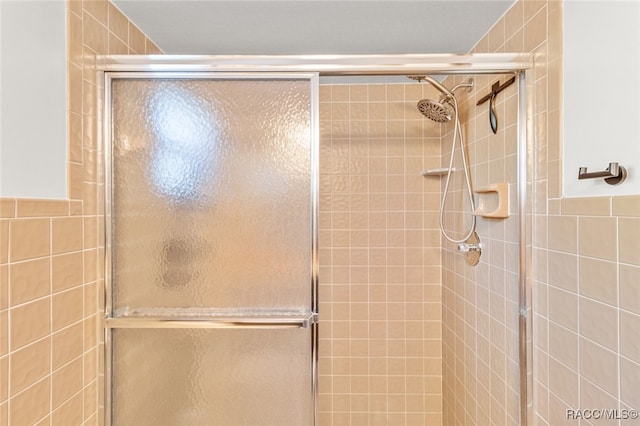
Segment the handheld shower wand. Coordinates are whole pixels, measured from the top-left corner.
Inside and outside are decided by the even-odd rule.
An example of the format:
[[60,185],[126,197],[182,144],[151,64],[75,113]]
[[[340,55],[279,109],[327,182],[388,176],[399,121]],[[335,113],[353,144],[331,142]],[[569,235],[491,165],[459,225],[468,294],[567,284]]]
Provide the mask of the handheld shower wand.
[[[419,81],[427,81],[443,94],[439,101],[429,99],[423,99],[418,102],[417,107],[420,112],[426,117],[431,120],[440,123],[444,123],[452,120],[452,114],[451,109],[453,110],[454,126],[453,138],[448,170],[440,206],[439,224],[442,235],[449,241],[453,243],[464,243],[475,233],[476,223],[476,217],[472,214],[475,209],[475,203],[472,192],[466,155],[464,149],[464,142],[459,117],[457,100],[454,94],[455,90],[462,87],[473,88],[473,80],[468,82],[459,84],[450,90],[445,87],[436,80],[428,76],[410,76],[409,78]],[[444,210],[447,197],[449,193],[449,189],[453,167],[454,157],[458,138],[460,142],[460,149],[464,175],[467,188],[467,195],[469,200],[471,211],[471,225],[462,238],[457,239],[448,234],[444,227]]]

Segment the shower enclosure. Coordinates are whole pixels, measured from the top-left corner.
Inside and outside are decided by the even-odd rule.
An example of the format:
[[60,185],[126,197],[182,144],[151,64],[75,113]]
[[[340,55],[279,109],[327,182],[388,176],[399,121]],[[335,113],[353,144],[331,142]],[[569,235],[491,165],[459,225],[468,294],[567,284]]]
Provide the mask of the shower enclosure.
[[[332,312],[318,311],[318,288],[323,292],[323,262],[319,261],[318,242],[318,210],[323,194],[319,182],[322,170],[318,163],[319,127],[322,123],[318,75],[451,75],[450,88],[473,76],[476,92],[461,100],[461,126],[466,138],[484,123],[484,115],[470,119],[471,104],[495,78],[516,76],[517,82],[509,96],[512,166],[510,231],[517,236],[507,241],[510,266],[488,264],[504,251],[496,221],[479,222],[479,233],[489,236],[477,274],[465,272],[455,246],[442,241],[442,354],[444,366],[445,420],[453,426],[469,415],[469,404],[492,406],[494,399],[509,398],[508,407],[521,425],[531,424],[531,305],[529,192],[531,151],[531,93],[528,84],[531,57],[518,54],[488,54],[484,55],[445,55],[261,57],[103,57],[101,67],[105,75],[106,226],[105,415],[108,425],[149,424],[158,425],[205,424],[285,426],[324,425],[319,413],[326,404],[319,366],[343,343],[324,340],[320,331],[332,326]],[[503,292],[515,310],[500,343],[480,347],[461,339],[472,322],[469,312],[479,319],[478,341],[502,331],[484,317],[498,305],[482,303]],[[504,386],[511,393],[485,394],[477,399],[459,387],[471,375],[476,380],[509,380]],[[492,357],[494,346],[516,363],[505,378],[495,374],[497,365],[474,364],[473,350]],[[461,174],[452,176],[451,216],[445,219],[446,230],[457,224],[456,215],[469,206],[457,204]],[[443,158],[449,158],[445,147],[451,139],[451,124],[442,124]],[[471,298],[472,277],[477,275],[483,291]],[[384,424],[384,417],[369,416],[368,424]],[[498,114],[505,112],[506,104],[498,103]],[[467,424],[484,424],[482,416]],[[354,133],[352,142],[367,142]],[[509,272],[500,279],[496,270]]]

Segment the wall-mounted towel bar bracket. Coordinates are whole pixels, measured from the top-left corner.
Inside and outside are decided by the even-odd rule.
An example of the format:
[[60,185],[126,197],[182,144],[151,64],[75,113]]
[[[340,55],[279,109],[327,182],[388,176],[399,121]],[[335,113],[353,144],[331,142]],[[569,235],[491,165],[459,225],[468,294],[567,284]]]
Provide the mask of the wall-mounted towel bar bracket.
[[625,181],[627,177],[627,170],[616,162],[610,162],[608,168],[603,171],[599,172],[593,172],[589,173],[587,170],[587,167],[579,167],[578,180],[588,179],[592,179],[603,178],[606,183],[612,185],[618,185]]
[[497,116],[495,108],[495,99],[498,93],[499,93],[515,82],[515,76],[500,85],[499,80],[494,83],[491,88],[491,93],[490,93],[479,100],[476,105],[478,106],[489,100],[489,120],[491,129],[494,134],[497,134],[498,124]]

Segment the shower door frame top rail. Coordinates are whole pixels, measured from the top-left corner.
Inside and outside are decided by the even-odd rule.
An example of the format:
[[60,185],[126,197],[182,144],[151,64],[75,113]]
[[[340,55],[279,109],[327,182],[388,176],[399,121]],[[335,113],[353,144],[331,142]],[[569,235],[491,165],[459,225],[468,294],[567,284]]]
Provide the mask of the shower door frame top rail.
[[[520,426],[533,425],[532,324],[532,290],[533,286],[532,263],[532,195],[528,185],[533,181],[533,171],[530,165],[535,152],[535,127],[533,73],[534,57],[531,53],[510,53],[438,54],[366,55],[112,55],[98,56],[96,62],[99,74],[134,73],[150,73],[166,76],[176,73],[186,74],[209,73],[244,73],[255,78],[260,73],[281,73],[284,77],[302,73],[316,73],[321,76],[370,76],[480,74],[514,73],[518,78],[518,215],[519,243],[518,248],[519,270],[518,274],[519,314]],[[302,315],[286,325],[296,327],[313,326],[314,333],[313,342],[314,402],[317,407],[317,291],[318,259],[316,238],[313,259],[314,292],[313,297],[315,311],[308,316]],[[199,318],[194,324],[211,328],[241,325],[231,318],[220,321]],[[122,318],[118,324],[109,318],[111,306],[106,305],[108,316],[105,321],[105,334],[112,328],[127,327],[127,318]],[[176,322],[169,318],[149,318],[166,327],[176,327]],[[275,324],[257,324],[245,318],[240,323],[244,326],[270,327]],[[312,120],[312,125],[318,135],[317,107]],[[110,271],[105,260],[105,282],[108,282]],[[106,371],[105,376],[106,396],[109,390],[109,377]],[[317,162],[312,165],[314,175],[319,171]],[[105,343],[105,356],[110,357],[110,350]],[[312,230],[317,234],[317,217]],[[318,417],[316,409],[314,424],[318,425]],[[108,123],[109,117],[105,116],[104,122]],[[100,75],[98,81],[106,81]],[[105,208],[110,204],[107,197]],[[105,283],[105,292],[110,291]],[[109,132],[105,129],[105,139]]]

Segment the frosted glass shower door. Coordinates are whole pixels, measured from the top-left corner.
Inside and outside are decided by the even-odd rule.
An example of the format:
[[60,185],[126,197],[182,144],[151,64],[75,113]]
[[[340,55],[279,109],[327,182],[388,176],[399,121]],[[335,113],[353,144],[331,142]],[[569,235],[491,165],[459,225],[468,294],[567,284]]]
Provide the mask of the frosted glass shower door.
[[317,76],[313,74],[283,74],[107,73],[106,88],[107,163],[106,338],[107,422],[116,426],[165,426],[305,426],[314,424],[316,373],[316,288],[317,146],[316,113]]

